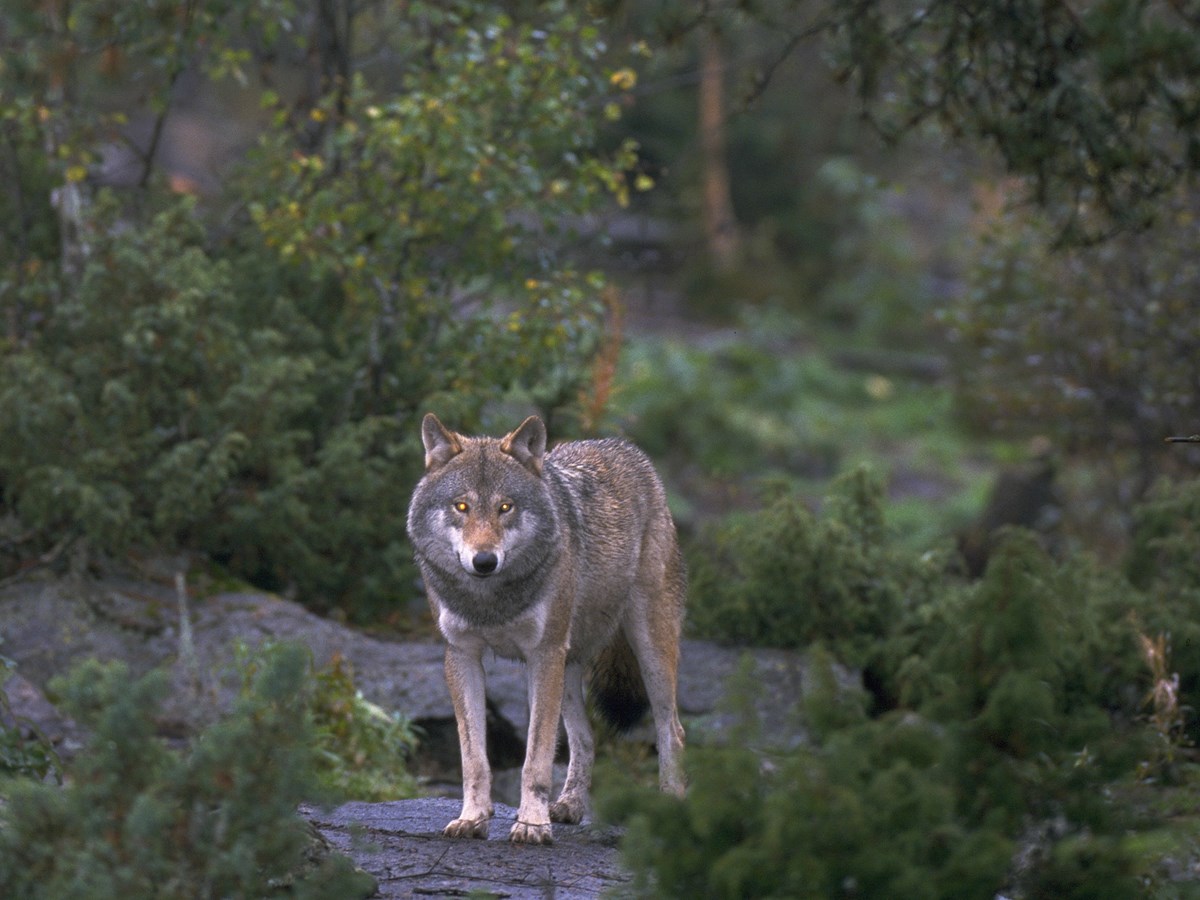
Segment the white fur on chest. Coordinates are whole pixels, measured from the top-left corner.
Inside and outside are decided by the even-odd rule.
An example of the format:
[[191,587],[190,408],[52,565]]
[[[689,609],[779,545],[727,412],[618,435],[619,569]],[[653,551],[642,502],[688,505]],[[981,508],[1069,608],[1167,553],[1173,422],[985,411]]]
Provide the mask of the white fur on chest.
[[525,660],[541,642],[545,632],[548,611],[546,603],[538,603],[515,618],[501,625],[487,626],[473,625],[445,607],[441,607],[438,617],[438,627],[448,642],[459,648],[480,651],[486,647],[502,657]]

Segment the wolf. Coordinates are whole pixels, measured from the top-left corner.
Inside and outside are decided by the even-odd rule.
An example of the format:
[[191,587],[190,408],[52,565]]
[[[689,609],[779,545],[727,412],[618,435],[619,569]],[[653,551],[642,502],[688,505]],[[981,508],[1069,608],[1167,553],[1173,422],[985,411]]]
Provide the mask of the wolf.
[[[470,437],[450,431],[430,412],[421,424],[426,470],[413,492],[406,527],[436,623],[446,642],[445,675],[456,716],[463,771],[463,803],[460,815],[443,829],[447,836],[486,838],[492,812],[490,767],[486,757],[484,651],[526,662],[530,715],[518,813],[509,840],[533,845],[552,842],[552,822],[578,823],[586,813],[595,747],[585,704],[584,673],[590,673],[588,693],[603,718],[620,728],[634,723],[649,705],[655,721],[660,788],[681,797],[685,788],[681,757],[685,740],[676,701],[678,659],[686,592],[686,574],[661,481],[646,454],[620,439],[570,441],[548,450],[544,421],[533,415],[504,437]],[[570,760],[560,796],[550,802],[551,782],[560,718],[565,726]]]

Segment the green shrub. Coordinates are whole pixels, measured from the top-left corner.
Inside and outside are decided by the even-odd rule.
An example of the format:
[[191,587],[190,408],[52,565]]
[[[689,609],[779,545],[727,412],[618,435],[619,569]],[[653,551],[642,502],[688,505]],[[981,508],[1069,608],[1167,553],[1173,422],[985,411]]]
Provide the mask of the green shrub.
[[1130,579],[1143,588],[1160,588],[1167,592],[1200,592],[1200,555],[1195,551],[1200,545],[1200,478],[1184,482],[1162,481],[1135,511],[1132,544],[1128,564]]
[[[1200,692],[1200,552],[1200,478],[1182,483],[1163,481],[1135,511],[1132,544],[1127,566],[1130,580],[1144,592],[1146,600],[1139,609],[1136,624],[1141,633],[1152,639],[1162,636],[1167,658],[1164,662],[1165,675],[1178,674],[1179,688],[1185,698],[1195,698]],[[1200,720],[1193,712],[1185,722],[1187,738],[1194,743],[1200,739]]]
[[390,713],[365,699],[354,685],[352,666],[337,656],[330,664],[315,673],[315,687],[312,705],[318,752],[317,775],[326,793],[332,797],[368,801],[394,800],[416,796],[418,789],[416,780],[407,767],[417,743],[417,736],[411,723],[399,713]]
[[1162,197],[1159,224],[1147,231],[1116,237],[1093,246],[1053,253],[1050,226],[1024,209],[1005,213],[979,240],[966,290],[949,322],[954,340],[956,385],[961,416],[982,431],[1049,434],[1061,450],[1095,461],[1102,471],[1092,492],[1121,512],[1127,511],[1129,494],[1140,497],[1158,474],[1196,465],[1184,447],[1164,445],[1163,438],[1200,422],[1200,397],[1189,372],[1176,361],[1194,358],[1200,346],[1200,272],[1193,251],[1200,229],[1190,193],[1181,189]]
[[1061,900],[1093,900],[1098,897],[1108,900],[1133,900],[1147,896],[1137,876],[1136,864],[1121,839],[1109,836],[1097,837],[1081,835],[1060,842],[1054,846],[1046,859],[1040,861],[1034,868],[1028,880],[1028,896],[1061,898]]
[[955,732],[956,778],[976,820],[1004,817],[1013,827],[1027,816],[1050,816],[1058,809],[1090,827],[1105,827],[1105,805],[1095,803],[1097,783],[1133,772],[1139,753],[1147,749],[1145,729],[1128,727],[1137,714],[1137,685],[1141,676],[1135,632],[1129,616],[1140,600],[1117,573],[1103,572],[1085,559],[1056,565],[1027,531],[1007,532],[981,581],[945,593],[939,615],[927,623],[920,639],[906,647],[907,657],[896,676],[904,702]]
[[[103,3],[86,0],[64,14],[21,15],[0,39],[14,63],[0,71],[0,117],[13,125],[3,171],[15,188],[1,205],[29,224],[30,240],[0,243],[0,313],[6,326],[0,362],[0,511],[15,514],[21,540],[3,544],[10,569],[78,537],[100,553],[199,551],[262,588],[293,591],[316,610],[339,608],[358,620],[383,617],[411,592],[415,574],[404,539],[404,509],[421,467],[418,422],[432,408],[464,431],[510,424],[512,409],[538,408],[560,435],[572,433],[602,332],[601,277],[578,269],[569,257],[577,242],[564,227],[613,197],[626,201],[633,145],[598,150],[597,132],[613,88],[605,73],[606,44],[594,25],[562,2],[540,5],[534,23],[486,2],[410,4],[396,17],[348,9],[346,30],[373,29],[373,78],[312,73],[322,95],[287,99],[265,85],[244,95],[271,113],[258,145],[239,171],[220,173],[226,195],[193,202],[168,195],[156,177],[118,200],[92,190],[96,125],[107,126],[100,73],[117,61],[139,75],[149,108],[168,110],[174,77],[186,67],[246,79],[254,52],[266,73],[279,58],[318,59],[329,47],[304,48],[312,5],[270,1],[248,6],[234,19],[209,10],[164,29],[156,7],[131,6],[115,18]],[[70,198],[70,227],[58,242],[46,181]],[[81,103],[66,103],[54,83],[77,84]],[[370,68],[345,58],[346,72]]]
[[0,779],[7,777],[21,777],[39,780],[51,777],[58,781],[62,780],[61,763],[50,741],[30,722],[16,715],[10,704],[9,697],[3,689],[15,667],[15,663],[0,654]]
[[732,642],[781,647],[805,647],[820,640],[845,661],[859,667],[875,660],[881,642],[911,610],[924,603],[941,570],[933,556],[922,559],[899,549],[883,520],[883,484],[874,472],[860,467],[836,479],[822,514],[814,514],[796,493],[785,494],[762,511],[734,515],[703,538],[693,553],[689,621],[698,634]]
[[[306,684],[306,711],[311,719],[316,783],[323,798],[336,802],[347,800],[379,801],[409,798],[418,795],[418,783],[407,767],[418,744],[417,731],[408,719],[399,712],[389,712],[365,699],[355,684],[353,666],[338,653],[321,668],[313,668],[310,657],[310,683]],[[236,664],[240,673],[242,697],[250,696],[264,663],[280,652],[280,644],[270,641],[255,648],[240,643],[235,649]]]
[[307,828],[294,812],[299,801],[313,799],[315,742],[311,717],[307,650],[297,646],[279,646],[267,656],[233,713],[201,734],[188,750],[171,750],[154,734],[154,717],[167,683],[161,672],[133,681],[121,664],[88,663],[55,686],[70,713],[93,731],[89,742],[70,767],[64,788],[21,780],[4,784],[5,805],[0,809],[0,890],[5,896],[39,898],[72,896],[144,898],[266,896],[282,881],[292,881],[296,896],[368,896],[373,889],[370,877],[354,871],[346,859],[333,854],[315,865],[306,862]]
[[[624,851],[646,895],[741,897],[887,897],[1138,896],[1138,879],[1162,869],[1159,832],[1180,827],[1176,817],[1166,822],[1141,793],[1160,783],[1158,735],[1143,706],[1151,674],[1137,650],[1146,624],[1185,614],[1185,606],[1162,604],[1153,590],[1155,577],[1187,588],[1190,556],[1173,577],[1149,564],[1145,592],[1085,555],[1056,562],[1027,531],[1004,532],[982,580],[966,584],[940,564],[932,573],[889,545],[877,483],[859,472],[844,483],[819,517],[791,499],[719,531],[718,551],[697,567],[697,619],[710,632],[772,645],[817,646],[814,684],[800,710],[813,742],[788,753],[763,756],[733,735],[728,745],[689,747],[689,795],[682,801],[611,786],[601,791],[601,810],[630,823]],[[1173,552],[1186,555],[1194,488],[1177,489],[1139,512],[1145,553],[1161,563]],[[842,661],[866,661],[873,691],[883,684],[888,702],[867,708],[822,670],[830,661],[822,642]],[[1173,776],[1187,804],[1190,773],[1177,765]]]
[[0,414],[11,424],[0,454],[0,479],[8,502],[27,525],[50,534],[85,534],[100,546],[116,549],[156,540],[170,546],[225,511],[238,497],[245,471],[266,466],[269,459],[294,457],[301,436],[285,427],[296,409],[308,404],[313,362],[286,351],[282,335],[257,313],[242,306],[228,265],[204,254],[201,229],[187,204],[174,206],[137,232],[119,232],[115,206],[106,203],[97,213],[100,232],[78,290],[56,301],[23,346],[5,353],[0,370]]
[[[952,743],[945,731],[914,717],[894,714],[872,722],[861,715],[844,718],[837,728],[819,735],[817,744],[765,761],[734,739],[726,746],[689,748],[689,794],[684,801],[622,787],[601,792],[602,813],[628,821],[622,853],[635,872],[637,887],[644,896],[740,898],[767,897],[823,898],[856,896],[910,898],[991,897],[1002,884],[1013,849],[1012,840],[998,830],[973,828],[960,809],[962,799],[948,774]],[[819,702],[837,703],[832,694]]]

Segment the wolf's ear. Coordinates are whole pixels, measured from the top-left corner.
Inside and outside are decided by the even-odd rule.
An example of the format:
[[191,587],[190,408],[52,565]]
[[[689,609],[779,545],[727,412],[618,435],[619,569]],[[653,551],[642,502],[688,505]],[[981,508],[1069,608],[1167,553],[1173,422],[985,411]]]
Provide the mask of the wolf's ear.
[[427,413],[422,422],[422,438],[426,452],[425,457],[425,466],[427,471],[440,467],[457,455],[462,452],[462,445],[457,435],[447,430],[433,413]]
[[545,425],[538,416],[530,416],[515,430],[504,438],[501,444],[501,450],[512,457],[535,474],[540,476],[542,471],[542,462],[546,447],[547,437]]

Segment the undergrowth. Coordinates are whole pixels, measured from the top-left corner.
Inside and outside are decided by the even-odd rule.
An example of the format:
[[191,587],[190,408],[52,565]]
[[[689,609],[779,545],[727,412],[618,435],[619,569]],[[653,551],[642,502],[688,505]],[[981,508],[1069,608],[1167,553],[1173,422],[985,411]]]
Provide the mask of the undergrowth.
[[396,799],[416,795],[416,781],[405,767],[417,740],[409,721],[367,702],[354,685],[352,668],[340,657],[315,671],[307,647],[274,643],[238,653],[241,686],[234,710],[179,749],[171,749],[155,732],[155,717],[168,685],[162,671],[134,680],[122,664],[90,662],[50,686],[66,710],[91,732],[87,745],[69,764],[61,765],[45,740],[19,726],[0,729],[0,763],[6,779],[0,788],[0,895],[32,898],[70,896],[147,898],[265,896],[287,888],[290,897],[368,896],[372,881],[335,854],[313,861],[307,827],[294,813],[299,802]]
[[[748,507],[747,497],[799,492],[818,498],[833,477],[867,463],[876,467],[897,501],[888,512],[903,525],[903,543],[913,549],[962,524],[982,505],[988,482],[977,471],[1007,449],[1001,442],[972,439],[953,424],[953,397],[948,387],[910,370],[926,358],[877,348],[855,348],[844,335],[830,340],[807,322],[767,309],[744,311],[734,326],[693,341],[661,337],[629,338],[612,392],[610,414],[614,425],[650,454],[662,467],[669,485],[680,488],[672,496],[673,510],[684,526],[704,522],[710,508]],[[838,360],[841,352],[860,353],[858,362],[848,367]]]
[[[788,495],[757,513],[734,516],[706,534],[695,557],[691,625],[700,634],[746,643],[809,649],[815,686],[800,704],[812,741],[794,750],[762,751],[751,741],[689,748],[689,795],[682,801],[618,782],[600,793],[603,814],[628,823],[624,852],[647,896],[981,898],[1190,896],[1189,868],[1200,858],[1196,809],[1200,783],[1192,749],[1196,727],[1188,693],[1200,678],[1192,634],[1200,585],[1191,536],[1200,524],[1200,481],[1163,490],[1139,510],[1131,559],[1101,562],[1080,553],[1053,559],[1031,534],[1013,529],[1001,536],[984,576],[974,583],[959,576],[947,552],[912,552],[888,521],[878,477],[856,470],[837,482],[819,512]],[[838,689],[833,663],[859,667],[869,691]]]

